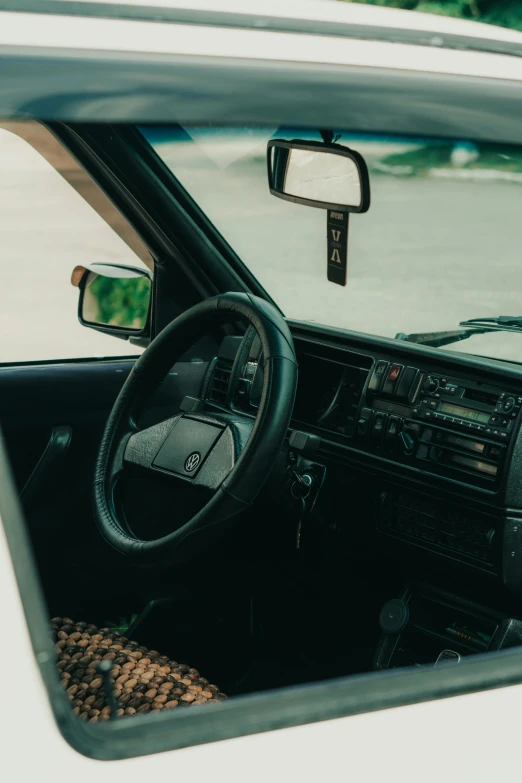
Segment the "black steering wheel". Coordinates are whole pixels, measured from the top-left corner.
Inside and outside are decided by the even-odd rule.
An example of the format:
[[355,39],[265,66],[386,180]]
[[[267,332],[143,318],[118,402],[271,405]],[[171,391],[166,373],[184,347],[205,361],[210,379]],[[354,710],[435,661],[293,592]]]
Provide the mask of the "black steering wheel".
[[[152,342],[136,362],[117,399],[106,424],[97,459],[94,484],[94,508],[97,524],[105,540],[122,553],[150,563],[179,560],[187,557],[223,530],[227,522],[253,502],[275,462],[286,435],[293,409],[298,371],[292,336],[282,315],[266,301],[247,294],[229,293],[208,299],[193,307],[171,322]],[[135,422],[158,386],[181,355],[213,326],[241,319],[254,328],[261,342],[264,379],[259,408],[256,419],[231,411],[222,413],[218,411],[182,413],[146,429],[139,430]],[[155,540],[142,540],[136,537],[125,523],[117,502],[115,489],[119,479],[130,466],[138,466],[164,481],[166,477],[187,487],[212,490],[211,498],[196,515],[169,534]]]

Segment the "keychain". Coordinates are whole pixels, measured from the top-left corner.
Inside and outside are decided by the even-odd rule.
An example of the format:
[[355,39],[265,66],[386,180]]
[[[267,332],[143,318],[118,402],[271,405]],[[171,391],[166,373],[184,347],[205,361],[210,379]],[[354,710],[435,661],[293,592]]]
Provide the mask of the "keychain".
[[292,472],[294,479],[291,486],[291,495],[297,502],[297,514],[298,518],[296,530],[296,549],[299,550],[301,541],[302,524],[306,511],[306,502],[311,490],[313,482],[313,478],[308,473],[300,474],[294,468]]

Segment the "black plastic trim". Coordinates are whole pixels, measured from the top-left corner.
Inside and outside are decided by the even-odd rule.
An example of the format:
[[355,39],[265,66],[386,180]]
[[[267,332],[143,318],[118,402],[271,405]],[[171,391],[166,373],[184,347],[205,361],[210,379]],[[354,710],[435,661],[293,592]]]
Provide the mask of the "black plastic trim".
[[[317,142],[295,139],[288,141],[280,139],[273,139],[268,142],[267,149],[267,161],[268,181],[270,193],[277,197],[290,202],[311,207],[350,213],[362,213],[368,211],[370,204],[370,183],[368,171],[365,160],[358,152],[340,144],[326,144],[322,142]],[[350,206],[298,197],[284,192],[287,169],[287,161],[280,182],[278,176],[274,175],[271,165],[271,148],[280,148],[288,150],[297,149],[312,151],[328,152],[332,154],[351,159],[356,165],[360,179],[361,201],[357,206]]]
[[159,123],[246,125],[329,128],[351,131],[454,138],[473,138],[478,141],[520,144],[522,118],[521,85],[518,81],[367,67],[157,54],[96,52],[46,48],[23,50],[17,47],[0,46],[0,116],[81,122],[87,117],[94,122]]
[[395,353],[399,356],[407,357],[407,361],[414,365],[416,360],[423,362],[433,361],[435,366],[444,365],[444,372],[449,372],[449,368],[454,368],[456,376],[461,376],[463,372],[477,371],[488,374],[488,383],[520,382],[522,387],[522,364],[514,363],[476,355],[453,352],[397,340],[390,338],[324,325],[294,320],[288,321],[294,339],[311,339],[320,344],[343,347],[348,350],[373,354],[383,351]]
[[51,430],[48,442],[39,460],[24,486],[20,494],[20,499],[26,509],[29,505],[43,488],[51,475],[65,456],[72,440],[72,427],[68,425],[55,425]]
[[[150,270],[127,265],[121,265],[106,263],[98,263],[85,266],[85,271],[78,286],[79,290],[78,307],[78,320],[82,326],[110,335],[123,339],[134,338],[150,338],[152,321],[152,315],[154,307],[154,275]],[[83,307],[86,285],[89,273],[96,272],[96,268],[109,267],[129,270],[134,272],[140,276],[147,278],[151,284],[149,302],[145,325],[141,330],[103,324],[86,320],[83,316]]]
[[188,224],[182,233],[193,234],[192,224],[205,235],[206,244],[210,243],[216,252],[213,259],[208,258],[209,269],[224,292],[239,287],[265,299],[279,309],[267,291],[247,267],[243,263],[235,251],[176,177],[174,172],[167,166],[141,132],[134,128],[124,127],[119,129],[122,138],[138,155],[150,172],[165,188],[168,192],[171,221],[173,217],[180,233],[183,221]]

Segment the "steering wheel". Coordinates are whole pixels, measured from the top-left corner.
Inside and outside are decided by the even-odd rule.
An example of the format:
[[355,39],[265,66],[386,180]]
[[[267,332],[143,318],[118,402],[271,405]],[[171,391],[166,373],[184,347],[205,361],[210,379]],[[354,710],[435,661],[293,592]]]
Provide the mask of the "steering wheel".
[[[283,317],[274,307],[262,299],[243,293],[227,293],[203,301],[174,319],[151,343],[136,362],[121,390],[107,421],[97,457],[94,484],[94,512],[98,527],[106,541],[123,554],[151,563],[180,560],[189,556],[222,531],[228,522],[253,502],[275,462],[286,435],[292,413],[296,389],[298,368],[291,334]],[[188,412],[179,414],[151,427],[139,431],[136,421],[158,386],[181,355],[213,326],[241,319],[254,328],[261,342],[264,378],[259,408],[255,419],[233,411]],[[116,484],[126,471],[137,465],[150,476],[195,490],[204,487],[212,491],[211,497],[196,515],[169,534],[155,540],[140,540],[128,528],[116,499]]]

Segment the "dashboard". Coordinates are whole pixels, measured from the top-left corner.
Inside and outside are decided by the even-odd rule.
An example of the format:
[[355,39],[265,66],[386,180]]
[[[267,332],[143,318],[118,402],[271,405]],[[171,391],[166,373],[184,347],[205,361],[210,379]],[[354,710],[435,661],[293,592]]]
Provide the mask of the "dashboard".
[[[302,324],[291,325],[299,364],[299,381],[291,428],[318,435],[321,440],[316,459],[341,478],[358,472],[368,488],[368,504],[377,533],[495,575],[511,588],[522,589],[522,438],[520,427],[522,412],[522,373],[518,366],[360,334]],[[220,353],[211,369],[206,394],[215,401],[254,416],[259,404],[263,380],[259,341],[253,332],[247,332],[244,338]]]

